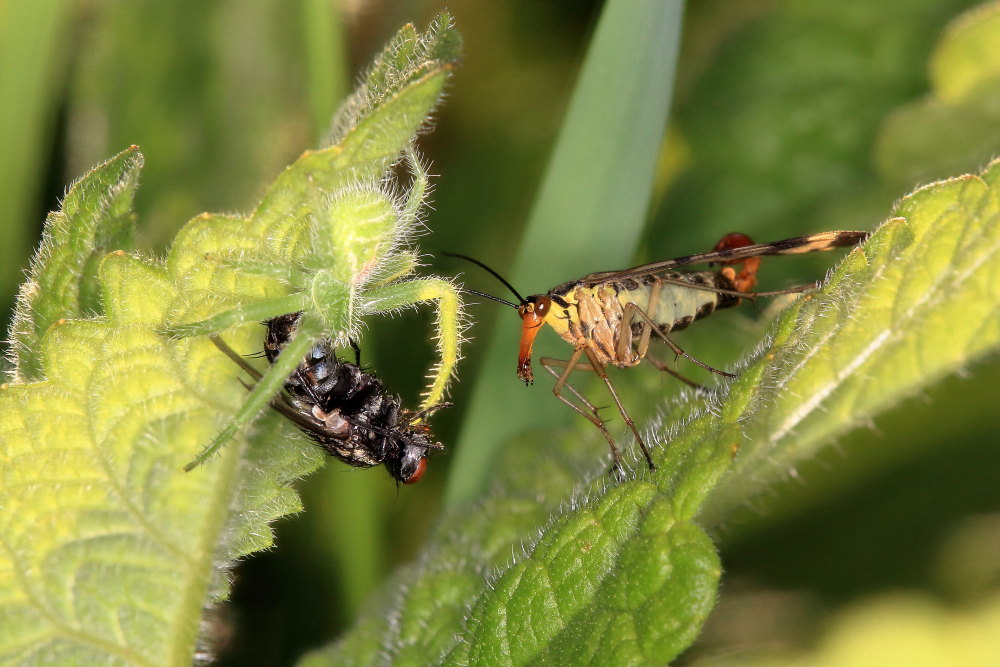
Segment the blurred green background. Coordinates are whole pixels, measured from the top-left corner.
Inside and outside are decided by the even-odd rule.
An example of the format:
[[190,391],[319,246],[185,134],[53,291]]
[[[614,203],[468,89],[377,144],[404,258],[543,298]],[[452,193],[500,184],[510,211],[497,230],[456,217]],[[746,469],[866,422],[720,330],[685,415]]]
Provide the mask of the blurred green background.
[[[162,251],[184,221],[203,211],[248,211],[271,179],[303,150],[317,144],[336,105],[386,39],[408,20],[422,27],[443,5],[425,1],[297,0],[288,2],[0,0],[0,304],[8,312],[47,211],[56,208],[67,184],[94,164],[135,143],[147,158],[137,205],[141,250]],[[875,227],[896,199],[929,180],[976,170],[1000,150],[1000,72],[964,96],[947,87],[947,25],[976,2],[915,0],[902,6],[864,1],[705,0],[687,5],[672,112],[638,262],[707,250],[725,233],[739,229],[762,242],[826,229]],[[1000,366],[994,358],[938,385],[851,436],[727,523],[717,536],[727,572],[719,609],[687,662],[808,650],[822,641],[831,619],[867,601],[902,591],[884,614],[911,608],[915,599],[958,611],[996,594],[1000,579],[1000,442],[996,434]],[[448,447],[418,487],[396,490],[381,471],[358,471],[333,463],[300,484],[307,512],[279,523],[277,549],[244,561],[237,570],[232,604],[216,611],[225,664],[283,664],[345,630],[364,599],[394,565],[413,556],[441,507],[452,460],[477,442],[459,440],[464,406],[476,384],[512,383],[518,322],[506,308],[487,303],[469,308],[475,322],[451,408],[435,417],[435,432]],[[423,250],[469,253],[503,272],[509,271],[602,3],[580,0],[452,0],[448,5],[465,40],[465,58],[420,149],[431,160],[435,188]],[[371,323],[363,343],[365,360],[413,405],[432,355],[427,311]],[[734,361],[761,337],[767,308],[747,307],[706,321],[680,337],[684,349],[718,367]],[[646,368],[614,377],[634,417],[652,415],[675,386]],[[584,430],[541,381],[531,388],[535,415],[494,406],[504,420]],[[830,256],[766,262],[763,288],[777,288],[822,276]],[[485,340],[495,335],[510,341],[510,374],[478,373]],[[429,272],[464,274],[469,287],[504,295],[490,277],[454,260],[428,258]],[[564,356],[562,343],[543,333],[540,352]],[[524,293],[546,291],[551,283],[516,285]],[[598,466],[606,452],[598,439],[589,439]],[[580,266],[572,277],[620,266]],[[600,247],[606,235],[582,240]],[[601,234],[616,235],[614,219]]]

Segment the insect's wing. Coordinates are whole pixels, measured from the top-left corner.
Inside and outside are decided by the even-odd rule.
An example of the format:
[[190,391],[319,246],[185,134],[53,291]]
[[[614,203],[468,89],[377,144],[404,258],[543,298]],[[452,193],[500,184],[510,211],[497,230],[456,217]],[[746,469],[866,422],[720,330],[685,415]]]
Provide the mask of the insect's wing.
[[655,274],[693,264],[737,261],[753,257],[792,254],[800,254],[830,250],[839,247],[854,245],[864,240],[871,233],[863,231],[832,231],[797,237],[774,242],[757,244],[686,256],[647,264],[620,271],[603,272],[586,275],[580,282],[589,286],[613,280],[621,280]]
[[276,399],[271,402],[271,407],[281,414],[309,436],[315,439],[318,435],[331,441],[347,442],[348,438],[342,433],[335,431],[319,420],[292,407],[280,399]]

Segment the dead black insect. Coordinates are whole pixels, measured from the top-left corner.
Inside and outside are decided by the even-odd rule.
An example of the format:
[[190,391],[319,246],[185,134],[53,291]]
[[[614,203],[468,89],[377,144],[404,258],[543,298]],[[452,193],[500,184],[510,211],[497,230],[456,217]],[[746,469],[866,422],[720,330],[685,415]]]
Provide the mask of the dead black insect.
[[[405,484],[417,483],[425,472],[427,452],[444,448],[440,443],[432,441],[430,431],[424,420],[432,412],[449,404],[443,403],[421,411],[402,409],[400,398],[388,391],[377,376],[360,368],[360,349],[353,343],[355,364],[339,359],[331,340],[323,339],[316,343],[303,361],[285,381],[283,394],[271,402],[272,407],[286,417],[330,455],[352,466],[367,467],[384,464],[393,478]],[[300,313],[292,313],[268,320],[263,355],[272,364],[294,333]],[[216,336],[212,336],[213,342],[256,381],[262,375]]]

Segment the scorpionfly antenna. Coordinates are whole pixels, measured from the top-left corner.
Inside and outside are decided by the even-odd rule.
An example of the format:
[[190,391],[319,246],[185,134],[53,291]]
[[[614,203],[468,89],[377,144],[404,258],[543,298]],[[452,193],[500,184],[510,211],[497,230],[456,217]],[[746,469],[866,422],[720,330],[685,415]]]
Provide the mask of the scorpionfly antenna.
[[[449,257],[453,257],[465,260],[474,264],[482,268],[495,277],[515,295],[520,305],[526,304],[526,301],[512,285],[496,271],[482,262],[466,255],[457,253],[443,252],[442,254]],[[498,297],[468,289],[462,287],[461,292],[469,293],[484,297],[504,304],[515,308],[519,308],[519,305]]]

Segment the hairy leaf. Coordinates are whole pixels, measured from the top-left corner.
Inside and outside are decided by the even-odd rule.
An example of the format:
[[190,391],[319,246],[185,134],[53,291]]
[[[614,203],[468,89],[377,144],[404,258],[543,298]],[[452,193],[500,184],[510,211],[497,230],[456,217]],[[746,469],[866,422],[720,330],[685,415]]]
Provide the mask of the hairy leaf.
[[[338,192],[354,193],[336,212],[369,224],[371,210],[383,213],[376,230],[349,243],[326,244],[327,270],[340,266],[377,273],[372,265],[389,212],[406,209],[394,226],[399,242],[422,200],[386,203],[372,184],[409,144],[436,101],[457,52],[432,49],[419,59],[392,60],[382,71],[393,75],[383,94],[357,114],[340,143],[306,154],[276,180],[251,218],[202,214],[182,228],[165,259],[118,251],[131,236],[131,200],[142,159],[135,147],[98,167],[72,188],[61,211],[52,215],[21,304],[15,336],[22,380],[0,389],[0,618],[0,655],[5,662],[67,664],[191,664],[202,628],[204,606],[228,593],[227,569],[234,559],[272,545],[271,520],[301,508],[288,483],[319,465],[323,455],[273,414],[260,420],[253,442],[237,439],[209,464],[188,475],[182,468],[247,399],[235,365],[204,338],[174,339],[163,332],[171,324],[212,318],[231,307],[281,302],[302,280],[310,231]],[[245,352],[259,351],[264,333],[256,321],[236,318],[224,336],[231,346]],[[445,15],[423,36],[408,28],[402,44],[457,44]],[[413,252],[389,244],[400,253],[391,263],[394,278]],[[368,273],[349,277],[361,285]]]
[[829,298],[798,301],[777,323],[768,355],[748,370],[760,376],[754,387],[733,392],[748,404],[746,438],[732,473],[711,500],[712,517],[723,518],[756,488],[764,487],[793,470],[796,462],[810,457],[832,438],[887,409],[946,374],[961,369],[997,347],[1000,336],[1000,313],[997,309],[1000,238],[996,223],[1000,213],[1000,163],[994,162],[982,175],[962,177],[924,187],[898,202],[892,217],[865,246],[865,254],[854,252],[832,276],[827,287]]
[[41,335],[57,319],[90,315],[100,311],[96,273],[100,259],[111,250],[131,248],[134,234],[134,216],[131,209],[142,161],[142,154],[133,146],[100,165],[71,186],[63,202],[62,210],[50,214],[46,222],[43,238],[31,266],[27,280],[19,289],[17,307],[11,329],[10,359],[15,365],[13,375],[15,380],[41,380],[38,352]]
[[[698,524],[712,524],[840,434],[891,407],[920,388],[1000,347],[1000,314],[998,310],[1000,165],[998,161],[980,176],[966,176],[928,186],[903,199],[865,246],[848,253],[821,290],[796,299],[775,323],[769,336],[745,363],[741,375],[691,418],[659,428],[662,444],[653,451],[659,470],[648,476],[638,461],[636,477],[619,484],[601,475],[566,495],[582,465],[578,447],[563,460],[541,461],[529,438],[509,450],[510,456],[496,473],[496,491],[471,509],[448,514],[415,568],[406,571],[393,598],[331,650],[310,656],[309,664],[351,664],[353,656],[380,655],[400,664],[419,664],[444,652],[447,664],[665,663],[691,643],[715,600],[719,567],[714,548]],[[688,396],[671,414],[690,414],[700,400]]]

